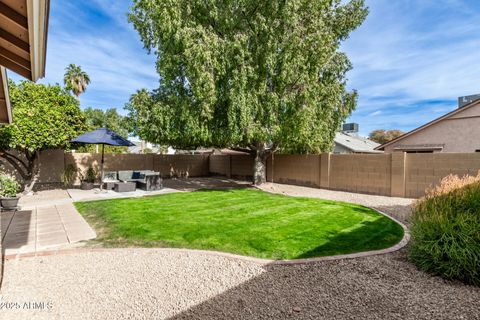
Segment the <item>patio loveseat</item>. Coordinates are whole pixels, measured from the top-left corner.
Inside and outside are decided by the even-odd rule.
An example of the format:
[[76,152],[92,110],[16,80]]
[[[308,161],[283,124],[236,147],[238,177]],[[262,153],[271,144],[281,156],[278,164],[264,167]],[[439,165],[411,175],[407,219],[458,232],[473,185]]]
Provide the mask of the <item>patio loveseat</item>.
[[106,189],[114,189],[115,183],[124,182],[132,182],[136,183],[136,188],[138,188],[147,191],[158,190],[162,189],[162,179],[159,172],[155,172],[150,170],[143,170],[137,171],[129,170],[117,171],[119,172],[113,171],[105,172],[102,181],[104,184]]

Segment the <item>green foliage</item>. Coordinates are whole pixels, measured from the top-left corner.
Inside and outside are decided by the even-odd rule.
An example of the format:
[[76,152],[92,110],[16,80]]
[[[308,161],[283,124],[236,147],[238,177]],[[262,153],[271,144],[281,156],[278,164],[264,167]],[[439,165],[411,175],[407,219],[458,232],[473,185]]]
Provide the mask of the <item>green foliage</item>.
[[117,112],[116,108],[111,108],[106,110],[96,109],[89,107],[84,110],[84,112],[87,124],[89,126],[89,130],[93,130],[98,128],[105,127],[115,132],[125,138],[128,138],[129,130],[129,124],[125,118]]
[[162,246],[217,250],[264,258],[283,259],[290,259],[339,254],[386,248],[392,246],[400,241],[403,235],[403,228],[392,220],[371,209],[357,205],[324,200],[277,195],[251,189],[234,189],[230,190],[208,190],[129,199],[81,202],[75,204],[79,211],[97,230],[97,240],[112,246]]
[[457,279],[471,284],[480,285],[480,181],[477,181],[446,192],[438,192],[420,201],[416,204],[413,216],[411,231],[412,238],[409,249],[409,255],[412,261],[422,270],[450,279]]
[[320,0],[263,1],[253,0],[231,1],[175,0],[135,0],[128,18],[139,33],[146,48],[157,55],[157,70],[160,76],[160,88],[152,93],[142,89],[133,95],[126,107],[134,125],[135,133],[145,140],[187,149],[202,146],[228,147],[239,146],[255,149],[280,147],[284,152],[316,153],[330,149],[337,129],[356,106],[356,93],[346,91],[346,73],[351,67],[349,60],[339,49],[341,43],[368,15],[363,0],[342,1],[338,0]]
[[3,172],[0,172],[0,196],[3,197],[16,197],[19,192],[21,187],[20,185],[14,177],[7,174]]
[[69,164],[65,167],[64,171],[61,176],[61,180],[63,183],[65,187],[67,187],[72,186],[76,178],[78,172],[78,168],[73,164]]
[[82,180],[85,182],[94,183],[97,177],[97,173],[96,172],[93,168],[92,166],[89,166]]
[[381,144],[383,144],[396,138],[404,134],[404,132],[400,130],[396,129],[388,130],[378,129],[373,131],[368,135],[371,140]]
[[[129,128],[130,124],[125,117],[119,114],[115,108],[111,108],[106,110],[96,109],[89,107],[84,110],[84,113],[89,132],[98,128],[105,127],[117,133],[123,137],[128,138],[130,129]],[[126,147],[110,146],[106,145],[104,148],[105,153],[125,153],[128,148]],[[92,153],[96,152],[96,145],[82,144],[76,147],[77,152],[87,152]],[[99,152],[101,152],[101,144],[99,147]]]
[[65,86],[67,90],[72,92],[77,98],[86,91],[86,89],[90,82],[90,79],[87,73],[82,70],[80,66],[76,66],[75,64],[71,64],[65,69],[64,82]]
[[77,100],[73,97],[64,89],[57,85],[46,85],[23,81],[18,84],[11,81],[9,82],[10,100],[12,105],[13,115],[13,123],[0,128],[0,149],[6,150],[11,149],[15,149],[32,153],[39,150],[47,149],[64,148],[68,146],[71,139],[82,133],[86,130],[85,119],[79,107]]

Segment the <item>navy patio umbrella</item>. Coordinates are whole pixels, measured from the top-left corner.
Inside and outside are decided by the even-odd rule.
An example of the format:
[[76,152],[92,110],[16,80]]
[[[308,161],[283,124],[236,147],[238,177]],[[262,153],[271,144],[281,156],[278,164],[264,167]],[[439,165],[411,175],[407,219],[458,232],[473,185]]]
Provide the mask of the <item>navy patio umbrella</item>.
[[[104,161],[104,145],[119,146],[134,146],[134,144],[128,140],[122,137],[116,133],[106,128],[100,128],[93,131],[85,133],[71,140],[72,143],[97,144],[102,144],[101,172],[101,179],[103,179]],[[101,182],[100,188],[103,187]]]

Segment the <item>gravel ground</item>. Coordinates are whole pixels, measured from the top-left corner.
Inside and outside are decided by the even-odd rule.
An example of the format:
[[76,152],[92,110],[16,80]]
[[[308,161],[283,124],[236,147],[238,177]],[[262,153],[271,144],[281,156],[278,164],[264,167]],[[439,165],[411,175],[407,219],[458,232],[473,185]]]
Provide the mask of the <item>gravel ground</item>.
[[[268,265],[210,254],[169,249],[112,249],[102,252],[81,252],[73,254],[30,258],[6,261],[2,290],[2,302],[11,305],[0,304],[0,319],[290,319],[480,319],[480,288],[444,280],[419,271],[407,260],[405,250],[389,254],[362,258],[328,261],[299,265]],[[276,184],[264,186],[265,190],[297,196],[309,196],[356,203],[373,207],[388,213],[404,222],[408,222],[410,199],[381,197]],[[25,302],[35,302],[45,308],[37,310],[26,309]]]
[[273,183],[266,183],[259,188],[265,191],[294,196],[300,196],[313,197],[323,199],[339,201],[354,203],[374,208],[386,213],[408,225],[408,220],[411,213],[411,205],[414,199],[380,196],[346,192],[297,186]]
[[346,260],[328,261],[312,264],[288,266],[270,266],[207,254],[163,249],[113,249],[107,252],[95,252],[21,259],[17,261],[7,261],[3,289],[3,302],[18,303],[22,306],[25,301],[50,304],[51,310],[1,310],[0,319],[245,319],[283,319],[287,318],[308,319],[480,319],[480,288],[447,281],[419,272],[405,258],[405,253],[401,251],[393,254]]
[[[94,252],[30,258],[20,260],[6,261],[2,292],[3,302],[18,303],[21,309],[13,310],[0,309],[0,319],[162,319],[170,317],[216,296],[265,272],[260,265],[207,254],[179,252],[170,250],[154,249],[113,249],[108,252]],[[24,310],[22,305],[26,302],[45,303],[46,308],[42,310]]]

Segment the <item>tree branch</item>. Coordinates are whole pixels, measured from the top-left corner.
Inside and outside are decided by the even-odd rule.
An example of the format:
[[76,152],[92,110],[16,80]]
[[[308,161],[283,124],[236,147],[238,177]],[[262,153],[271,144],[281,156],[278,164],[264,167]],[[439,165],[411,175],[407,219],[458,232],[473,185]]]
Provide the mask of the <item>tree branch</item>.
[[[3,158],[11,164],[18,172],[22,177],[22,179],[27,180],[31,177],[30,176],[27,168],[23,169],[20,166],[17,161],[11,158],[7,157],[4,156],[7,154],[2,154],[2,158]],[[26,171],[28,172],[25,172]]]
[[7,152],[8,151],[2,151],[0,154],[0,156],[4,156],[10,157],[14,159],[20,163],[21,164],[22,164],[26,171],[27,169],[28,171],[28,167],[27,165],[23,160],[16,156],[12,154]]

